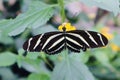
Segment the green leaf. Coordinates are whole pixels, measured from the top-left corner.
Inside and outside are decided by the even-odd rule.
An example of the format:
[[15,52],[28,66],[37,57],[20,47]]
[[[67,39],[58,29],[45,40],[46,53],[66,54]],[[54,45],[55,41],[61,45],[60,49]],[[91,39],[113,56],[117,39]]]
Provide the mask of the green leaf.
[[16,61],[16,55],[10,52],[2,52],[4,53],[0,53],[0,66],[9,66],[15,63]]
[[28,65],[29,65],[29,66],[34,68],[34,71],[39,72],[40,70],[40,64],[41,60],[40,59],[36,59],[24,58],[22,62]]
[[5,36],[5,32],[3,30],[7,22],[8,24],[9,20],[3,20],[1,21],[0,22],[0,41],[1,43],[8,44],[13,43],[13,39],[10,37],[6,35]]
[[17,57],[17,63],[19,67],[26,66],[27,65],[33,68],[35,68],[33,69],[37,71],[35,72],[39,72],[40,70],[40,64],[41,60],[37,58],[39,55],[39,53],[35,52],[31,52],[27,53],[27,56],[25,58],[23,55],[24,51],[25,50],[21,49],[18,51],[19,55]]
[[0,76],[3,78],[1,79],[0,80],[18,80],[14,73],[12,71],[10,67],[0,67]]
[[53,72],[51,80],[95,80],[93,76],[86,66],[87,65],[85,65],[82,63],[74,59],[70,58],[68,60],[64,60],[56,66]]
[[36,74],[38,73],[33,73],[29,75],[27,80],[50,80],[50,78],[47,74],[41,73],[43,74],[40,73]]
[[17,62],[18,67],[21,68],[22,66],[22,62],[24,57],[23,56],[23,55],[25,51],[23,49],[19,49],[18,51]]
[[[93,1],[89,0],[79,0],[89,6],[96,6],[100,8],[114,13],[115,16],[120,12],[119,7],[119,0],[109,0],[109,3],[108,0],[91,0]],[[113,7],[113,5],[114,5],[114,6]]]
[[0,42],[4,44],[12,44],[13,43],[13,39],[12,38],[8,36],[3,34],[3,33],[0,32]]
[[21,56],[25,53],[25,50],[22,48],[18,50],[18,55]]
[[40,56],[40,52],[28,52],[26,57],[30,59],[37,59],[38,56]]
[[[23,67],[29,71],[32,72],[40,72],[40,64],[41,60],[39,59],[32,59],[22,56],[18,56],[17,61],[17,63],[19,67]],[[29,68],[28,69],[28,67],[29,67]]]
[[23,57],[19,55],[18,57],[17,55],[17,64],[20,69],[22,66]]
[[102,65],[106,66],[110,65],[109,58],[106,53],[107,52],[101,51],[97,51],[99,50],[95,51],[95,53],[93,54],[96,58]]
[[115,59],[112,63],[114,66],[119,68],[120,66],[120,62],[119,64],[120,60],[120,57],[119,57]]
[[[112,69],[110,69],[107,67],[101,65],[97,65],[95,66],[91,66],[91,69],[92,73],[103,80],[118,80],[116,79],[117,77],[117,75],[120,75],[116,73],[118,72],[113,72]],[[94,67],[94,68],[93,69],[93,67]],[[105,79],[103,79],[103,78],[104,78]]]
[[7,24],[5,23],[9,23],[9,22],[13,20],[11,19],[7,20],[3,19],[5,20],[1,20],[0,23],[0,32],[4,32],[2,30],[4,29]]
[[[1,31],[7,35],[9,34],[10,36],[14,36],[18,34],[19,34],[25,30],[25,28],[29,27],[36,28],[43,25],[52,17],[53,13],[53,5],[48,5],[43,3],[39,1],[33,1],[30,6],[29,10],[25,13],[21,14],[18,16],[17,17],[17,18],[11,20],[5,21],[0,22],[2,26],[1,28],[0,26]],[[4,24],[6,25],[3,26],[3,24]]]
[[42,26],[38,28],[32,30],[32,33],[35,35],[47,32],[55,31],[58,30],[51,25],[45,25],[43,26]]
[[87,54],[87,52],[80,52],[80,54],[75,53],[77,54],[73,53],[70,54],[71,57],[84,63],[86,63],[89,59],[90,54]]

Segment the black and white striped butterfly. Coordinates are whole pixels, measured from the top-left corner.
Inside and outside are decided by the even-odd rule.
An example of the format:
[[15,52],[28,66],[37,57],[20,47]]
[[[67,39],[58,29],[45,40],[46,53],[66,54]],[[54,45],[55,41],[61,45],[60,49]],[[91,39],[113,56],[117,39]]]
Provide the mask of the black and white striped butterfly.
[[54,54],[58,53],[67,48],[68,49],[71,51],[76,52],[80,52],[80,50],[86,51],[87,48],[93,48],[102,47],[107,45],[108,41],[106,37],[100,33],[91,31],[82,30],[78,30],[66,31],[66,29],[64,26],[63,31],[59,31],[49,32],[42,34],[37,35],[32,37],[25,42],[23,46],[24,50],[29,51],[33,52],[32,51],[38,52],[42,51],[48,54]]

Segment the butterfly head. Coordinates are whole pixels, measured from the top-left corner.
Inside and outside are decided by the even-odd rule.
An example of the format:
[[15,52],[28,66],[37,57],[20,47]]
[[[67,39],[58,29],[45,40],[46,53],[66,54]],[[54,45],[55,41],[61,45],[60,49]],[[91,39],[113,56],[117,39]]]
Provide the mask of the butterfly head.
[[61,24],[58,28],[59,30],[64,32],[67,31],[76,30],[75,26],[72,26],[71,23],[65,23]]

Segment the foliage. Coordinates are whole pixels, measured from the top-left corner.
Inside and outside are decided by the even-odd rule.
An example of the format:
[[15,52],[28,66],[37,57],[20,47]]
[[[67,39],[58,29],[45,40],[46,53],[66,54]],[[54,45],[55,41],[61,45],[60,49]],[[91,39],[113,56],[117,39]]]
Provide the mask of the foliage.
[[[33,0],[29,6],[29,8],[26,12],[19,15],[14,19],[9,19],[1,20],[0,23],[0,43],[7,45],[5,50],[0,52],[0,66],[2,67],[11,66],[16,63],[20,67],[18,68],[23,68],[27,70],[27,71],[31,73],[28,77],[25,78],[25,80],[76,80],[102,80],[102,79],[106,80],[115,79],[115,80],[120,79],[120,68],[119,70],[120,64],[119,65],[120,58],[120,54],[118,54],[120,51],[120,44],[119,42],[120,38],[118,34],[119,33],[109,33],[109,29],[108,31],[101,31],[106,29],[104,28],[106,27],[101,27],[101,25],[97,24],[95,29],[95,27],[94,26],[94,30],[99,31],[103,33],[107,36],[109,35],[111,36],[112,35],[114,37],[109,39],[109,43],[107,47],[99,49],[89,50],[85,53],[81,52],[80,54],[71,53],[70,55],[66,55],[67,51],[64,51],[57,55],[51,56],[44,54],[46,53],[41,52],[37,53],[38,52],[29,52],[25,57],[24,55],[25,51],[21,47],[17,48],[15,48],[16,51],[11,50],[11,47],[9,50],[7,46],[9,45],[14,46],[12,45],[17,46],[16,39],[16,38],[11,37],[13,36],[17,37],[17,39],[22,39],[20,43],[21,44],[27,39],[30,33],[35,34],[43,33],[49,31],[56,30],[56,28],[52,25],[47,25],[47,23],[54,14],[59,10],[60,7],[62,19],[64,21],[66,17],[64,13],[64,4],[59,1],[65,1],[63,0],[59,0],[57,4],[44,4],[46,3],[39,1],[41,0]],[[82,2],[86,4],[86,5],[95,6],[114,13],[114,15],[116,15],[120,12],[119,9],[119,0],[109,0],[109,4],[107,0],[92,0],[94,1],[86,0],[76,0]],[[74,0],[65,0],[66,5],[69,1],[69,3]],[[46,65],[50,67],[46,69]],[[53,71],[49,71],[52,67]],[[52,61],[53,65],[52,65],[50,61]],[[52,66],[55,65],[55,67]],[[57,8],[58,10],[55,9]]]
[[93,76],[90,72],[86,66],[86,65],[79,61],[75,59],[68,57],[68,59],[62,60],[62,62],[57,64],[53,72],[52,79],[50,80],[95,80]]
[[0,54],[0,61],[4,61],[5,62],[0,62],[0,66],[9,66],[15,63],[16,59],[16,55],[12,54],[14,53],[8,52],[4,52]]
[[34,73],[30,75],[29,74],[28,80],[50,80],[49,76],[45,74],[40,74]]
[[[4,26],[5,27],[0,27],[1,32],[2,32],[7,35],[9,34],[10,36],[14,36],[19,34],[24,31],[27,27],[31,27],[36,28],[40,26],[45,24],[53,14],[53,11],[52,6],[45,4],[41,2],[36,1],[34,2],[33,0],[33,2],[30,6],[29,10],[25,13],[21,14],[15,19],[6,20],[2,21],[0,26]],[[41,24],[38,23],[40,22]],[[8,28],[10,29],[5,29]],[[5,24],[7,25],[4,25]]]

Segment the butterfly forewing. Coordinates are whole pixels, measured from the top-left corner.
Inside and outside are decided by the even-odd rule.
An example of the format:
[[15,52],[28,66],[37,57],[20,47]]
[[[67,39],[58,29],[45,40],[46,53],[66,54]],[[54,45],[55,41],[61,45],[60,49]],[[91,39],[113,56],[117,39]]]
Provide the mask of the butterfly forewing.
[[67,36],[68,36],[73,39],[81,45],[82,45],[82,47],[90,48],[94,48],[106,46],[108,42],[107,38],[103,35],[101,33],[90,31],[78,30],[74,30],[76,31],[69,31],[67,32]]
[[[60,49],[55,49],[57,48],[63,44],[65,42],[61,41],[63,42],[58,41],[63,37],[63,33],[61,32],[47,32],[49,33],[41,34],[37,35],[29,39],[25,42],[23,46],[24,50],[28,51],[32,51],[30,52],[34,51],[38,52],[43,51],[49,54],[53,54],[60,51],[58,50]],[[60,45],[55,44],[56,42]],[[57,50],[59,51],[56,51]]]

